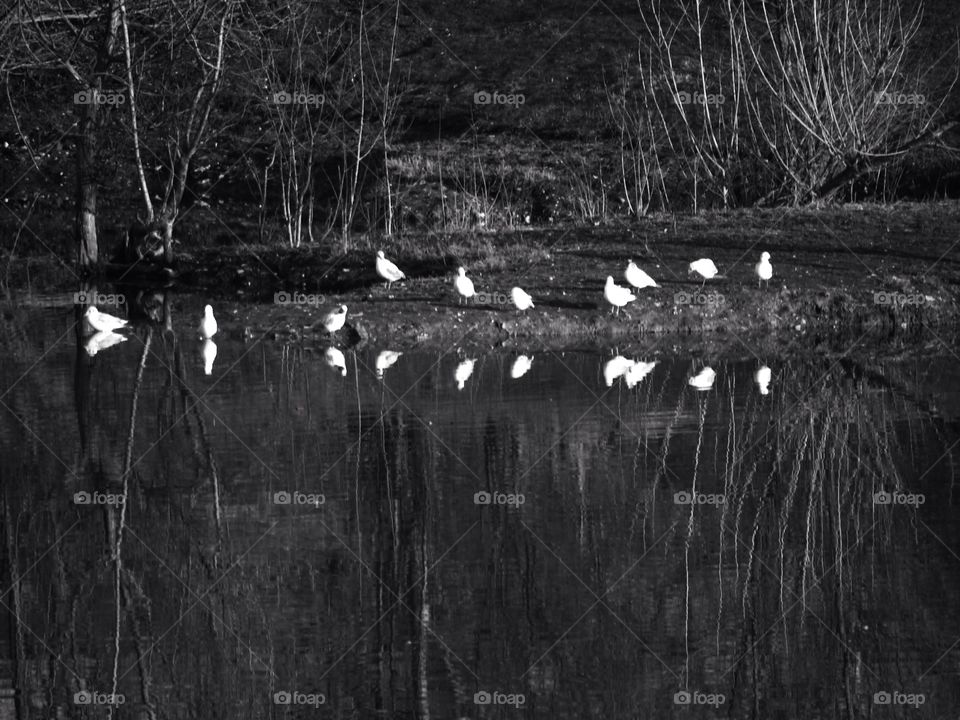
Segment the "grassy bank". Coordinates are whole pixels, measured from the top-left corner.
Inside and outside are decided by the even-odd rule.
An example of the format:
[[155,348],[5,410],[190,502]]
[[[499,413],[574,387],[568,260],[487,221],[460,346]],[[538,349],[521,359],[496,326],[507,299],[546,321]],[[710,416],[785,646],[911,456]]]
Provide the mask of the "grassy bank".
[[[528,338],[560,345],[586,340],[626,342],[652,336],[718,335],[793,338],[905,336],[923,328],[951,328],[960,322],[960,259],[955,245],[960,239],[960,203],[874,205],[659,216],[634,225],[481,233],[411,236],[387,242],[360,239],[346,252],[240,245],[212,247],[183,255],[175,287],[209,296],[229,316],[224,329],[257,338],[264,333],[293,339],[326,341],[319,319],[327,310],[343,303],[349,307],[348,326],[339,342],[369,339],[394,344],[447,343],[467,335],[486,343]],[[633,257],[661,286],[637,292],[638,300],[613,317],[601,291],[607,274],[622,284],[625,265]],[[374,271],[374,254],[381,247],[406,272],[408,279],[387,288]],[[479,298],[461,306],[451,280],[461,264],[474,280]],[[704,283],[687,273],[687,263],[701,256],[714,259],[722,276]],[[771,252],[775,275],[768,286],[759,287],[753,268],[763,250]],[[536,308],[521,315],[509,301],[509,291],[517,284],[534,296]]]

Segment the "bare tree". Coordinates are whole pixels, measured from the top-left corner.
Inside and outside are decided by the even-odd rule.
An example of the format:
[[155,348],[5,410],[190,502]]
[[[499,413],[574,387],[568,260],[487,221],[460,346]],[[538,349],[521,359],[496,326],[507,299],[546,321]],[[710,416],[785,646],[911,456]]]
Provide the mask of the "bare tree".
[[913,64],[922,8],[905,14],[898,0],[785,0],[755,3],[744,0],[727,0],[721,5],[691,0],[667,8],[660,0],[640,0],[649,55],[640,52],[637,76],[661,120],[662,137],[693,186],[695,207],[701,184],[725,206],[733,201],[798,203],[833,194],[863,174],[900,159],[917,148],[934,142],[960,119],[945,116],[944,106],[959,72],[943,87],[927,81],[934,68]]
[[[371,77],[374,94],[374,104],[377,124],[379,129],[379,141],[383,151],[383,171],[386,206],[384,217],[384,232],[386,236],[392,235],[394,228],[394,192],[391,182],[389,165],[391,140],[397,125],[404,84],[395,77],[399,28],[400,0],[395,0],[393,22],[389,34],[389,44],[368,42],[367,44],[371,67]],[[382,57],[385,49],[386,58]]]
[[[283,5],[260,18],[256,34],[249,39],[259,50],[258,65],[250,72],[259,79],[256,90],[271,152],[259,152],[257,157],[275,159],[275,164],[256,161],[256,183],[265,199],[264,189],[272,183],[276,189],[287,242],[296,247],[307,239],[314,241],[314,214],[318,195],[331,191],[326,219],[328,230],[338,225],[344,242],[352,230],[360,208],[365,174],[370,170],[370,157],[381,148],[386,173],[387,150],[397,124],[402,86],[396,72],[396,49],[399,32],[399,3],[377,14],[366,9],[336,8],[318,12],[314,5]],[[392,189],[387,181],[386,233],[392,232]],[[338,155],[339,163],[316,164]]]
[[[119,0],[104,0],[87,9],[77,10],[49,0],[21,0],[0,16],[0,34],[9,50],[0,64],[3,74],[63,76],[73,87],[72,100],[76,108],[76,198],[75,235],[78,264],[82,267],[94,266],[99,260],[97,223],[100,153],[103,133],[111,115],[111,110],[123,97],[105,86],[114,79],[112,72],[115,65],[120,21]],[[23,142],[29,149],[30,139],[21,131]]]
[[[949,88],[940,88],[936,98],[925,95],[935,88],[924,82],[925,71],[910,65],[910,53],[915,50],[922,17],[922,4],[906,15],[898,0],[840,0],[836,2],[781,0],[774,13],[766,2],[755,17],[742,10],[739,14],[744,42],[741,48],[745,61],[752,61],[760,82],[753,101],[755,125],[768,153],[794,182],[793,200],[806,200],[830,195],[864,173],[900,158],[911,150],[936,139],[957,120],[945,120],[942,110],[958,72],[956,68]],[[757,99],[757,91],[769,95],[764,104],[776,109],[780,117],[770,124]],[[783,140],[795,138],[806,151],[797,155]]]
[[[146,214],[140,226],[162,241],[164,263],[173,262],[173,229],[186,189],[189,169],[196,153],[209,138],[212,112],[224,80],[226,46],[236,7],[236,0],[170,0],[163,7],[164,15],[141,18],[141,24],[151,23],[152,33],[143,32],[148,39],[154,33],[166,41],[160,54],[154,54],[155,45],[147,39],[139,48],[131,41],[130,22],[125,0],[118,0],[122,19],[131,135],[137,174]],[[161,138],[154,141],[156,149],[150,148],[151,156],[160,159],[164,174],[158,207],[154,204],[142,155],[143,146],[149,142],[140,128],[140,120],[144,115],[155,129],[149,136]],[[156,70],[153,102],[145,106],[139,102],[134,80],[134,67],[138,65],[147,70]],[[150,6],[150,11],[157,12],[157,6]]]
[[[342,240],[346,242],[360,210],[363,177],[371,170],[369,158],[379,149],[383,157],[382,170],[387,176],[390,138],[396,130],[399,117],[399,105],[402,95],[399,79],[395,77],[396,50],[399,32],[399,2],[377,16],[362,1],[356,23],[356,43],[350,47],[355,53],[355,63],[348,66],[354,72],[341,76],[336,105],[340,119],[339,138],[343,171],[339,208]],[[392,232],[392,190],[388,179],[385,183],[388,197],[386,233]]]
[[[729,27],[725,45],[717,43],[717,35],[722,31],[722,17],[710,10],[716,5],[702,0],[688,0],[666,9],[660,0],[651,0],[649,9],[640,7],[651,52],[639,54],[640,70],[637,76],[662,125],[663,137],[694,183],[694,207],[698,206],[701,178],[706,185],[706,191],[717,196],[724,207],[731,203],[732,175],[739,159],[743,103],[742,89],[745,69],[733,50],[738,46],[737,28]],[[645,58],[649,64],[645,73],[642,62]]]
[[333,78],[340,74],[335,58],[342,55],[340,49],[345,41],[344,25],[317,16],[310,6],[287,5],[278,9],[269,27],[263,22],[260,26],[260,72],[267,90],[262,100],[269,132],[267,138],[273,146],[269,164],[263,166],[262,194],[265,200],[270,170],[276,162],[277,185],[280,193],[280,206],[288,245],[298,248],[306,238],[313,239],[314,156],[324,147],[329,147],[336,118],[334,108],[327,95]]
[[661,125],[654,98],[646,92],[636,92],[635,87],[638,83],[640,88],[652,86],[652,78],[649,74],[651,66],[640,54],[639,72],[645,72],[645,76],[638,81],[629,64],[622,67],[618,87],[606,86],[607,109],[610,119],[619,133],[620,181],[628,212],[638,218],[646,215],[658,195],[662,207],[667,205],[668,195],[664,182],[664,173],[661,161],[661,152],[666,136]]

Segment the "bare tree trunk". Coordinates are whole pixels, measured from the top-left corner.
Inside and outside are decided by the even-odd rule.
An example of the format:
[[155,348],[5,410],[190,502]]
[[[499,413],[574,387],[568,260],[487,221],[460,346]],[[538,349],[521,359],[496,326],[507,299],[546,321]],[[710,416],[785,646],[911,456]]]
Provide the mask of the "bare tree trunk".
[[935,126],[924,131],[917,136],[904,141],[897,147],[889,151],[883,157],[871,159],[861,156],[856,158],[842,170],[825,179],[823,183],[814,191],[813,198],[828,198],[839,190],[866,174],[876,171],[900,159],[909,152],[919,147],[928,146],[941,139],[944,134],[960,125],[960,112],[955,115],[947,118]]
[[163,241],[164,255],[164,262],[169,266],[173,261],[172,236],[173,226],[179,212],[179,207],[185,191],[189,167],[195,153],[199,146],[200,138],[199,133],[195,142],[190,144],[183,152],[178,154],[163,205],[154,222],[155,226],[160,233]]
[[383,168],[385,182],[387,203],[385,223],[385,233],[388,238],[392,235],[394,228],[394,216],[393,193],[390,180],[389,155],[389,142],[388,131],[391,120],[391,105],[396,105],[396,100],[391,97],[391,83],[393,76],[396,54],[396,45],[399,27],[400,0],[396,1],[394,12],[394,18],[389,53],[389,59],[385,82],[382,86],[382,106],[381,126],[384,157]]
[[97,212],[98,187],[94,167],[97,155],[96,146],[97,105],[92,103],[81,109],[79,146],[77,153],[77,194],[75,235],[77,244],[77,261],[80,268],[90,268],[98,263],[98,242],[96,216]]
[[137,118],[137,111],[135,87],[133,77],[129,27],[124,0],[119,0],[119,7],[121,15],[124,40],[124,48],[130,118],[135,161],[143,199],[147,212],[147,222],[152,222],[154,218],[154,210],[150,196],[141,155],[140,140]]
[[[77,200],[75,234],[78,252],[77,259],[79,267],[87,268],[97,264],[99,258],[96,216],[97,212],[98,186],[97,171],[99,134],[104,122],[104,115],[101,111],[98,97],[103,87],[103,79],[114,59],[113,55],[119,28],[119,3],[115,0],[105,0],[104,7],[105,22],[97,50],[97,55],[92,79],[75,98],[79,109],[79,138],[77,152]],[[80,97],[85,97],[86,102],[81,102]]]

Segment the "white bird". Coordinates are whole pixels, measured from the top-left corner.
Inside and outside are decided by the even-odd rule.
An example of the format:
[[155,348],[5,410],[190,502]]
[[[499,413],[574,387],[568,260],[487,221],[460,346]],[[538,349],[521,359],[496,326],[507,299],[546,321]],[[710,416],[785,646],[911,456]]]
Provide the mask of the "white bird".
[[340,370],[341,375],[345,377],[347,375],[346,360],[342,351],[335,347],[330,346],[325,353],[325,360],[331,368]]
[[763,252],[759,263],[755,266],[755,270],[758,277],[758,287],[760,286],[760,282],[764,281],[768,282],[772,278],[773,270],[770,260],[770,252]]
[[457,382],[458,390],[462,390],[466,382],[470,377],[473,371],[476,360],[474,359],[466,359],[459,363],[455,371],[455,381]]
[[324,316],[322,323],[327,332],[332,334],[340,330],[344,326],[347,313],[347,305],[341,305],[340,307]]
[[637,266],[631,258],[624,273],[625,278],[629,284],[638,289],[650,287],[659,287],[659,285],[655,282],[651,276]]
[[376,267],[376,272],[387,281],[389,287],[394,282],[406,277],[404,273],[391,261],[385,258],[384,252],[381,250],[377,252]]
[[89,356],[93,357],[101,351],[106,349],[114,345],[127,340],[125,336],[109,331],[100,331],[90,336],[86,342],[84,348]]
[[377,377],[382,378],[385,370],[393,366],[402,354],[401,352],[389,350],[383,350],[378,355],[375,362],[375,368]]
[[609,302],[617,314],[619,312],[619,308],[623,307],[630,302],[637,299],[629,290],[614,283],[612,276],[607,276],[604,292],[604,298]]
[[649,362],[639,361],[631,364],[623,376],[626,384],[628,388],[632,389],[648,375],[654,368],[657,364],[657,361]]
[[455,287],[460,296],[461,296],[459,302],[464,298],[469,299],[475,295],[475,289],[472,280],[466,277],[466,270],[462,267],[458,267],[458,275],[455,281]]
[[111,332],[124,327],[128,324],[128,321],[108,314],[99,312],[95,306],[90,306],[85,312],[84,316],[87,322],[94,331],[101,332]]
[[688,384],[700,391],[708,390],[713,386],[716,375],[715,371],[711,367],[706,366],[696,375],[688,380]]
[[511,367],[510,375],[512,379],[518,379],[527,373],[532,366],[533,358],[525,355],[519,355],[514,361]]
[[634,362],[620,355],[617,356],[609,360],[604,364],[603,373],[606,386],[611,387],[614,381],[625,374]]
[[707,258],[702,258],[690,263],[688,272],[694,272],[700,275],[703,279],[701,289],[707,279],[712,279],[718,274],[718,270],[713,261]]
[[769,394],[769,385],[771,381],[771,371],[769,367],[765,366],[761,366],[754,374],[754,379],[761,395],[765,395]]
[[535,306],[531,296],[519,287],[513,287],[511,291],[511,297],[514,304],[519,311],[524,311]]
[[209,339],[218,332],[218,324],[213,313],[212,306],[208,304],[204,309],[204,316],[200,323],[199,330],[201,338],[205,339]]
[[206,376],[212,375],[213,365],[217,355],[218,348],[214,341],[208,337],[204,341],[201,349],[201,353],[204,364],[204,372]]

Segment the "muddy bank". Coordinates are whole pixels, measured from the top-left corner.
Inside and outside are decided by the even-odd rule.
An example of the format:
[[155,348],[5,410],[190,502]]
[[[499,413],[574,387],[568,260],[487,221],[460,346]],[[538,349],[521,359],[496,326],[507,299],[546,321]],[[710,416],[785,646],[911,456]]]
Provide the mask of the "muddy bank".
[[[718,213],[686,217],[662,216],[629,226],[533,230],[495,235],[433,236],[384,242],[383,247],[409,277],[389,288],[374,273],[375,241],[344,253],[239,246],[207,249],[183,255],[168,286],[203,293],[218,305],[228,331],[305,342],[329,340],[318,320],[332,307],[348,305],[348,325],[336,340],[343,345],[367,341],[403,347],[426,343],[444,346],[469,339],[486,344],[539,343],[554,347],[576,344],[646,342],[652,337],[712,336],[723,344],[750,342],[786,347],[836,337],[904,338],[925,327],[951,329],[960,323],[958,241],[960,237],[960,204],[946,203]],[[661,287],[637,291],[638,299],[617,316],[612,315],[601,291],[607,274],[624,284],[623,271],[630,257],[655,278]],[[452,283],[457,266],[465,266],[479,294],[469,305],[461,305]],[[722,275],[704,283],[686,272],[689,261],[710,256]],[[754,268],[762,251],[770,251],[775,275],[768,285],[759,288]],[[510,304],[509,291],[518,284],[534,297],[536,308],[521,314]]]
[[[427,344],[443,348],[462,343],[555,348],[610,345],[723,347],[735,352],[745,345],[780,353],[823,345],[838,351],[863,335],[868,343],[910,342],[927,329],[945,338],[960,326],[960,203],[944,203],[716,213],[697,216],[657,216],[629,226],[524,230],[510,233],[413,236],[386,242],[359,239],[351,250],[262,248],[246,242],[183,250],[171,274],[152,272],[146,266],[106,268],[103,275],[80,282],[69,267],[48,257],[7,262],[5,276],[11,299],[21,287],[32,293],[91,291],[118,292],[131,299],[130,317],[136,321],[140,296],[155,303],[157,293],[172,290],[178,316],[201,311],[205,302],[213,303],[224,334],[251,339],[263,337],[311,345],[371,343],[405,349]],[[601,292],[607,274],[624,284],[623,271],[631,257],[661,284],[638,293],[639,299],[618,316],[612,316]],[[382,246],[409,277],[388,289],[374,272],[375,251]],[[473,277],[479,298],[467,306],[459,305],[452,281],[459,264]],[[318,321],[326,312],[343,303],[349,307],[347,326],[336,338],[329,338]],[[722,276],[702,284],[686,273],[689,261],[706,256],[716,261]],[[753,268],[763,250],[771,252],[774,274],[769,286],[759,287]],[[519,284],[535,298],[536,307],[522,315],[509,303],[510,288]]]
[[[334,336],[328,335],[319,322],[323,313],[308,306],[280,306],[231,303],[221,306],[222,327],[232,334],[240,331],[247,342],[262,338],[311,346],[373,346],[398,350],[426,348],[481,350],[497,347],[528,351],[587,349],[615,346],[638,356],[686,353],[731,357],[756,355],[779,356],[815,351],[825,355],[870,354],[882,346],[885,354],[902,352],[920,339],[934,305],[917,312],[895,308],[881,316],[865,300],[856,305],[851,297],[836,292],[821,304],[786,289],[758,298],[748,292],[718,308],[669,304],[673,299],[657,300],[627,316],[613,317],[599,310],[549,306],[543,303],[523,316],[511,309],[467,308],[427,301],[347,294],[335,297],[350,308],[346,327]],[[953,333],[944,327],[944,338]]]

